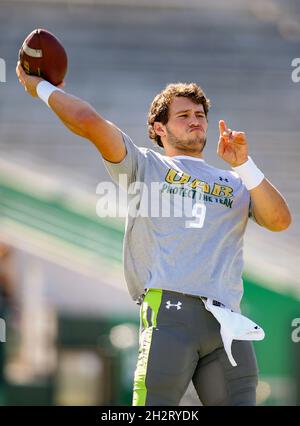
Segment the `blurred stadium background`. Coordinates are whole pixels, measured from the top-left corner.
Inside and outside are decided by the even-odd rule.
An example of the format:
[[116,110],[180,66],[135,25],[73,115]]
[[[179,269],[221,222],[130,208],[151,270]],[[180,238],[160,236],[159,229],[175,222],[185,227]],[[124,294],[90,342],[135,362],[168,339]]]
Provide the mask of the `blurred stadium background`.
[[[151,100],[169,81],[194,81],[201,85],[212,101],[206,158],[212,165],[227,168],[216,156],[219,118],[224,118],[232,128],[247,131],[252,155],[258,165],[286,197],[293,214],[293,225],[283,233],[270,233],[249,222],[245,243],[245,294],[243,302],[243,312],[262,325],[266,332],[265,340],[255,344],[260,370],[258,403],[262,405],[300,405],[300,344],[292,340],[292,319],[300,317],[299,240],[300,236],[299,197],[299,84],[292,82],[292,59],[299,57],[300,25],[300,0],[184,0],[76,0],[0,1],[0,57],[6,61],[6,82],[0,83],[0,287],[0,317],[6,319],[6,344],[0,339],[0,404],[5,405],[130,405],[132,380],[137,351],[138,309],[127,294],[122,271],[122,241],[124,221],[120,219],[100,219],[95,212],[97,183],[108,179],[99,155],[93,146],[68,132],[45,106],[27,95],[16,80],[15,67],[19,48],[26,35],[37,27],[47,28],[61,39],[69,55],[69,69],[66,90],[87,100],[101,113],[128,133],[138,145],[151,147],[146,130],[146,117]],[[191,386],[182,401],[184,405],[198,404]]]

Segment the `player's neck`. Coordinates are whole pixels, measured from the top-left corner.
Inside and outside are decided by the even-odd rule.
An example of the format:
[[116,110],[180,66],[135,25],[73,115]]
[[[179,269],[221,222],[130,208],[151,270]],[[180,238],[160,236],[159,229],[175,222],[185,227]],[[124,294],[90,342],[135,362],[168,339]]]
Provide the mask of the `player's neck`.
[[192,151],[184,151],[176,149],[168,148],[169,149],[165,149],[165,154],[167,157],[184,156],[193,157],[201,159],[204,159],[203,154],[204,153],[196,153]]

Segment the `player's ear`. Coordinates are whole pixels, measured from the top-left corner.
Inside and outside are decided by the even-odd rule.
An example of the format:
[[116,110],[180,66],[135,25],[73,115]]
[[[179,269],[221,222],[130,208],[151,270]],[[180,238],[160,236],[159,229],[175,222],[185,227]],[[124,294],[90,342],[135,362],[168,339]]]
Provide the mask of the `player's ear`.
[[153,127],[156,134],[161,137],[165,137],[166,136],[166,132],[165,127],[161,122],[154,122]]

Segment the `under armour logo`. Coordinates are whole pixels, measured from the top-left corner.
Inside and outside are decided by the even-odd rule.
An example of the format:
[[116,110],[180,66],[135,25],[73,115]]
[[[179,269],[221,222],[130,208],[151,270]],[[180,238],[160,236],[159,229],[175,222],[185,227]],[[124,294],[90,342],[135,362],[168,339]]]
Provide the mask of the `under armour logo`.
[[226,180],[224,181],[228,182],[228,179],[226,178],[219,177],[220,182],[221,181]]
[[171,304],[171,301],[167,301],[166,304],[166,308],[169,309],[171,308],[169,307],[176,307],[178,311],[180,309],[181,309],[182,302],[179,301],[177,304]]

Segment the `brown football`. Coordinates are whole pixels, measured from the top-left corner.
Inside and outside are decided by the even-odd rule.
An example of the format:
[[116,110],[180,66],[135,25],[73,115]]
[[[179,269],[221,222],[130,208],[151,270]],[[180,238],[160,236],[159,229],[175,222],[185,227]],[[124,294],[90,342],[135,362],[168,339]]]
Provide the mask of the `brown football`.
[[59,85],[64,79],[67,72],[68,61],[66,52],[60,41],[50,32],[44,29],[34,29],[25,39],[19,52],[19,59],[24,69],[27,74],[39,76],[48,81],[54,85]]

